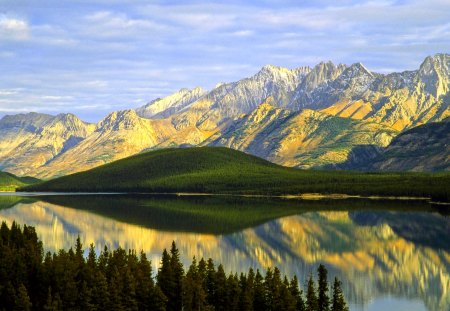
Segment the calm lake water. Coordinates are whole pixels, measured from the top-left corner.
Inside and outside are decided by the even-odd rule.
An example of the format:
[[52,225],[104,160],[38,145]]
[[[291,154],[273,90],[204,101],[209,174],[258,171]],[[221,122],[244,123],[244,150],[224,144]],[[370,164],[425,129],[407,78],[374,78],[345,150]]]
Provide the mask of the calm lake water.
[[51,195],[17,196],[2,194],[0,198],[0,220],[9,224],[14,220],[19,223],[35,226],[46,250],[53,251],[73,246],[78,234],[86,248],[93,242],[99,251],[106,245],[113,248],[120,247],[146,251],[156,268],[162,251],[175,241],[181,253],[185,266],[189,265],[193,256],[211,258],[217,263],[223,263],[227,270],[236,272],[247,271],[249,267],[263,269],[270,266],[278,266],[282,272],[291,276],[295,273],[303,283],[308,274],[315,271],[320,262],[328,267],[330,277],[338,276],[342,281],[346,296],[352,310],[450,310],[450,219],[445,209],[437,209],[425,202],[381,200],[326,200],[308,201],[254,198],[216,197],[101,195]]

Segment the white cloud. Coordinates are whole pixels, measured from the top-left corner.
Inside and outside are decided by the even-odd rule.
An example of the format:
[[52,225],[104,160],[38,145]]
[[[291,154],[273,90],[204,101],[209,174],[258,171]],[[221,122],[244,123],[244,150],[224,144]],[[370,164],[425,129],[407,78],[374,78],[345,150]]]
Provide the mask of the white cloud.
[[208,4],[179,4],[177,5],[169,5],[165,6],[161,5],[149,5],[142,8],[142,12],[148,16],[157,18],[159,21],[180,27],[185,32],[193,31],[208,32],[224,29],[236,26],[236,24],[240,22],[239,18],[246,10],[245,6],[241,6],[242,12],[240,12],[238,7],[232,5]]
[[[5,15],[0,14],[0,45],[1,75],[0,106],[14,110],[67,111],[84,113],[83,107],[96,107],[95,118],[103,117],[105,111],[128,108],[138,98],[145,102],[183,87],[202,86],[209,89],[220,81],[234,81],[254,74],[263,65],[268,63],[291,68],[306,65],[312,66],[321,61],[330,60],[347,64],[360,61],[375,71],[416,69],[426,55],[450,51],[450,0],[408,0],[394,1],[356,0],[334,1],[329,0],[228,2],[184,1],[151,1],[125,1],[113,0],[73,1],[61,0],[57,6],[53,0],[41,0],[40,4],[22,6],[11,0],[10,11]],[[17,44],[16,40],[27,40],[25,44]],[[18,93],[11,92],[16,88],[24,88]],[[41,5],[47,9],[36,9]]]
[[0,89],[0,96],[7,96],[14,95],[18,94],[21,90],[22,89]]
[[150,35],[155,32],[169,30],[166,26],[157,23],[149,19],[131,18],[125,14],[108,11],[100,11],[87,15],[85,19],[87,23],[79,28],[89,37],[127,37],[139,35]]
[[51,95],[46,95],[42,96],[42,99],[48,101],[61,101],[72,100],[74,99],[73,96],[69,96]]
[[8,17],[5,15],[0,15],[0,41],[5,40],[15,40],[20,41],[28,39],[30,36],[30,28],[28,24],[25,20],[14,18]]
[[247,37],[253,35],[255,32],[251,30],[240,30],[238,31],[232,32],[231,34],[232,36],[241,37]]

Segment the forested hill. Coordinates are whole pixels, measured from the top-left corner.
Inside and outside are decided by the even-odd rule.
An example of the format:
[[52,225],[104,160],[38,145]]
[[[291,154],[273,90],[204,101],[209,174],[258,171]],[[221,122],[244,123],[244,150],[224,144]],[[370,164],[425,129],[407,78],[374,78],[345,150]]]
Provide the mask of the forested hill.
[[23,186],[35,183],[40,181],[41,180],[31,177],[18,177],[10,173],[2,172],[0,170],[0,191],[15,191],[15,189],[21,186]]
[[190,193],[265,195],[295,195],[307,193],[340,194],[371,196],[405,196],[426,197],[442,201],[449,201],[450,191],[446,185],[450,184],[450,173],[433,174],[429,173],[368,173],[302,170],[280,166],[248,154],[222,147],[202,147],[198,148],[164,149],[140,154],[83,172],[20,188],[21,191],[91,192],[169,193],[185,192]]

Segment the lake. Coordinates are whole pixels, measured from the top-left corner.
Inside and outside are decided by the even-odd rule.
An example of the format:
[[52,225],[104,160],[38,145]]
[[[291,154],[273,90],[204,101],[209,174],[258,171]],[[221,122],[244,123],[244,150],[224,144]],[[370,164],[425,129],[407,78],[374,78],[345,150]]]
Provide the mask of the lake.
[[189,265],[193,256],[211,258],[217,263],[223,263],[227,271],[242,272],[251,267],[262,269],[271,266],[278,266],[282,272],[290,276],[296,274],[303,284],[310,272],[314,273],[321,262],[329,269],[329,277],[339,276],[351,310],[450,310],[450,219],[448,215],[449,206],[436,207],[424,201],[367,200],[359,199],[325,200],[304,200],[215,196],[81,195],[59,195],[39,194],[19,196],[3,193],[0,197],[0,220],[10,224],[14,220],[19,223],[34,226],[47,251],[55,251],[73,246],[78,235],[86,248],[93,242],[99,251],[106,245],[112,248],[120,247],[144,250],[157,268],[162,250],[175,241],[180,251],[185,268]]

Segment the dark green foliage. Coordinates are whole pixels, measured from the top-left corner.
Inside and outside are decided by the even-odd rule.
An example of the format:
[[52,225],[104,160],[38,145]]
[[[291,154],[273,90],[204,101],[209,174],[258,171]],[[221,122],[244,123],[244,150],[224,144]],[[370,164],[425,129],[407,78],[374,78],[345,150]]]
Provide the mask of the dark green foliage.
[[174,275],[171,264],[171,257],[166,249],[163,250],[160,266],[157,276],[157,284],[161,291],[165,296],[169,300],[169,306],[173,305],[170,301],[174,299],[173,296],[177,294],[174,291],[175,286]]
[[29,177],[19,177],[14,175],[10,173],[0,171],[0,191],[14,191],[18,188],[24,186],[29,185],[40,182],[41,180],[35,178]]
[[227,279],[226,284],[227,292],[226,290],[227,304],[227,310],[232,311],[238,311],[239,309],[239,302],[240,292],[239,279],[237,275],[238,274],[230,274]]
[[181,310],[182,306],[182,294],[183,290],[182,285],[184,275],[184,271],[183,266],[180,260],[179,250],[178,250],[174,241],[173,241],[171,246],[170,255],[170,263],[173,275],[173,279],[172,281],[173,285],[172,294],[169,298],[168,310]]
[[305,310],[308,311],[318,311],[318,300],[315,286],[314,281],[312,276],[311,274],[307,282],[306,302],[306,306]]
[[298,280],[295,274],[289,285],[289,289],[291,293],[291,294],[297,302],[296,306],[296,310],[299,311],[305,311],[305,304],[302,295],[303,294],[301,290],[299,289],[298,284]]
[[333,293],[331,305],[331,311],[347,311],[349,310],[345,301],[343,293],[341,287],[341,282],[336,278],[334,279],[333,288]]
[[27,311],[31,310],[32,303],[31,303],[26,287],[22,284],[21,283],[17,291],[15,303],[14,310],[21,311]]
[[204,281],[202,273],[204,272],[199,271],[202,269],[194,257],[193,261],[186,274],[186,276],[183,281],[183,291],[182,302],[183,310],[189,311],[193,311],[197,310],[199,311],[208,310],[208,305],[206,297],[206,289],[204,285]]
[[202,148],[164,149],[141,154],[117,161],[91,170],[20,188],[25,191],[109,192],[172,193],[183,192],[270,195],[281,195],[310,193],[363,195],[431,197],[433,200],[450,201],[450,190],[447,186],[450,182],[450,173],[370,173],[338,171],[310,171],[279,166],[259,158],[231,149],[219,147],[200,147]]
[[[258,270],[249,269],[247,274],[226,274],[222,265],[216,268],[212,259],[198,261],[194,258],[186,274],[180,261],[180,254],[174,242],[169,252],[163,251],[160,267],[156,276],[156,285],[151,265],[143,251],[139,255],[134,251],[126,251],[120,248],[113,251],[106,248],[97,256],[93,245],[90,246],[87,258],[85,258],[80,238],[76,240],[75,249],[61,250],[56,254],[47,253],[44,258],[42,244],[38,239],[34,228],[25,226],[21,228],[14,222],[10,228],[3,222],[0,228],[0,310],[44,310],[48,311],[67,310],[151,310],[162,311],[166,310],[207,311],[248,311],[252,310],[271,311],[305,311],[305,304],[295,276],[290,280],[282,276],[278,268],[268,269],[264,277]],[[332,311],[347,311],[339,280],[336,279],[333,288],[333,296]],[[309,281],[306,302],[307,310],[319,310],[312,276]],[[319,268],[319,279],[327,274],[325,267]]]
[[216,274],[216,290],[214,302],[214,306],[217,311],[222,311],[220,310],[226,311],[227,298],[227,278],[223,267],[222,264],[219,264]]
[[209,305],[216,305],[217,291],[217,275],[214,264],[212,259],[210,258],[207,263],[206,279],[206,283],[205,285],[207,297],[207,301]]
[[328,293],[327,271],[324,265],[320,264],[318,268],[318,310],[321,311],[329,311],[329,307],[330,303]]
[[265,293],[264,282],[263,276],[261,274],[259,270],[258,269],[255,276],[254,289],[254,297],[253,301],[254,309],[257,310],[266,310],[267,308]]

